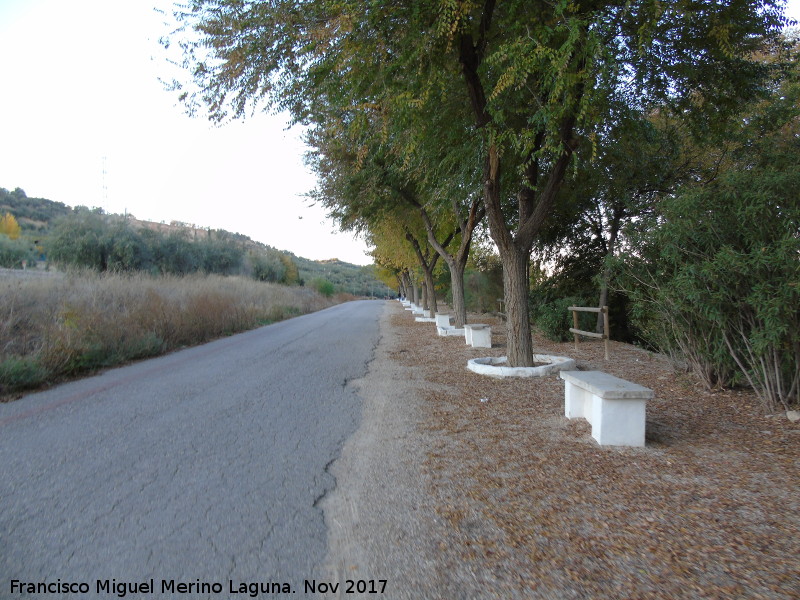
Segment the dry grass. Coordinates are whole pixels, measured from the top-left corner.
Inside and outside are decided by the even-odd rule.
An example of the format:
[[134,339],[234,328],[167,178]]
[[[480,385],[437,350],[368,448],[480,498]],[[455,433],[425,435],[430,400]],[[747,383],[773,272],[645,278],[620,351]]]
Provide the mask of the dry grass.
[[430,324],[418,323],[398,309],[392,320],[401,340],[394,359],[421,372],[430,384],[423,423],[431,441],[426,467],[439,515],[447,526],[447,539],[441,542],[442,572],[459,572],[478,582],[486,598],[654,598],[799,598],[798,559],[800,555],[800,463],[800,425],[789,422],[783,415],[763,415],[756,395],[749,391],[706,392],[689,374],[677,372],[667,359],[624,344],[612,343],[610,362],[603,361],[602,343],[560,344],[535,337],[536,351],[576,358],[581,370],[602,370],[655,389],[656,397],[647,407],[647,446],[643,448],[599,447],[591,437],[588,422],[563,417],[563,382],[555,376],[530,380],[498,380],[475,374],[465,369],[468,358],[505,354],[505,327],[498,320],[482,315],[470,319],[493,324],[495,346],[491,350],[467,348],[461,338],[438,338]]
[[176,277],[150,277],[142,274],[121,275],[84,272],[60,277],[36,278],[0,278],[0,395],[7,399],[11,393],[62,378],[191,345],[293,316],[318,310],[335,303],[311,289],[281,286],[238,277],[204,276]]

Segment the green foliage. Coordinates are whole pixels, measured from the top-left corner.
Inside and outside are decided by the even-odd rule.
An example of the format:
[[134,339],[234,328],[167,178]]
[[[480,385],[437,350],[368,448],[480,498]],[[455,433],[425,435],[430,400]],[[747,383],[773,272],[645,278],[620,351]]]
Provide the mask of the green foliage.
[[[192,84],[181,93],[192,109],[203,104],[214,120],[240,115],[263,102],[289,111],[294,119],[310,126],[309,144],[317,150],[315,167],[327,186],[318,197],[331,199],[333,216],[346,228],[369,229],[383,265],[414,268],[401,258],[405,248],[389,239],[398,228],[386,218],[406,195],[434,209],[482,190],[491,233],[504,261],[509,290],[524,290],[524,264],[553,207],[576,151],[587,161],[596,151],[596,139],[617,121],[616,106],[627,105],[645,114],[671,110],[687,122],[695,135],[706,135],[724,123],[738,103],[759,93],[768,66],[752,58],[765,39],[781,29],[781,2],[713,2],[636,0],[628,2],[529,2],[460,2],[445,0],[417,3],[338,2],[326,0],[244,3],[234,0],[194,0],[179,18],[190,38],[178,40]],[[507,300],[513,335],[509,338],[509,363],[529,362],[528,310],[518,293]]]
[[43,384],[47,379],[49,375],[49,370],[42,365],[37,357],[26,357],[10,356],[0,361],[0,391],[13,392],[34,388]]
[[464,281],[465,303],[469,311],[485,313],[494,312],[499,310],[498,300],[503,299],[502,269],[498,261],[495,265],[491,265],[486,268],[480,269],[468,267],[465,273]]
[[[571,306],[591,306],[595,303],[588,301],[584,298],[576,296],[568,296],[537,305],[532,310],[532,320],[536,327],[549,339],[555,341],[570,341],[574,336],[568,331],[573,325],[573,313],[567,309]],[[578,328],[584,331],[595,331],[595,313],[579,313],[579,324]]]
[[101,214],[102,212],[79,208],[72,214],[58,221],[45,243],[49,259],[60,265],[93,269],[99,271],[146,271],[156,273],[183,275],[196,272],[224,274],[232,274],[241,271],[244,252],[240,244],[225,232],[204,231],[198,236],[196,231],[185,229],[175,229],[166,234],[148,229],[137,228],[122,217]]
[[12,240],[6,236],[0,235],[0,267],[20,269],[24,260],[30,264],[34,264],[36,260],[36,253],[29,243],[22,239]]
[[284,263],[280,258],[280,252],[267,250],[266,252],[250,252],[249,259],[253,278],[258,281],[273,282],[281,282],[284,278],[286,270]]
[[335,292],[335,288],[333,284],[329,281],[322,279],[316,279],[311,282],[312,287],[325,297],[328,298],[332,296]]
[[620,269],[619,281],[633,299],[634,317],[644,336],[662,350],[681,355],[708,385],[730,385],[746,379],[754,388],[768,408],[800,403],[800,214],[800,144],[796,120],[780,130],[781,120],[772,123],[773,135],[764,136],[760,126],[735,155],[736,162],[710,185],[688,188],[662,202],[658,219],[651,221],[652,228],[634,239],[635,252],[628,255]]
[[95,269],[99,271],[106,270],[107,266],[107,238],[105,230],[105,223],[101,215],[85,210],[80,210],[58,222],[46,244],[48,257],[55,263],[67,266],[80,266]]
[[386,289],[386,284],[378,280],[372,266],[360,266],[346,263],[337,259],[331,259],[319,261],[312,261],[304,258],[290,255],[298,268],[300,278],[305,281],[312,281],[316,279],[326,280],[332,283],[336,292],[343,292],[350,293],[356,296],[370,296],[375,293]]

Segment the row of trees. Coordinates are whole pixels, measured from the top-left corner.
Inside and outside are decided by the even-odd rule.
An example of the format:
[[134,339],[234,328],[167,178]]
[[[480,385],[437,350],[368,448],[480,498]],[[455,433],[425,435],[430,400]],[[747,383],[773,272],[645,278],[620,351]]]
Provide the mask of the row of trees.
[[64,267],[75,266],[102,271],[145,271],[155,274],[184,274],[196,272],[249,275],[257,280],[292,285],[310,285],[326,295],[343,292],[359,295],[370,295],[386,288],[375,277],[371,267],[361,267],[332,259],[325,261],[313,261],[255,242],[246,236],[221,230],[198,229],[175,221],[168,226],[140,221],[128,216],[106,214],[102,209],[81,207],[72,209],[61,203],[39,198],[29,198],[20,187],[11,192],[0,187],[0,247],[0,267],[21,268],[45,259]]
[[126,218],[114,215],[106,215],[102,211],[78,208],[74,213],[57,221],[44,242],[49,260],[61,266],[75,266],[89,268],[99,271],[145,271],[156,273],[183,275],[199,271],[208,273],[231,274],[240,270],[244,253],[242,245],[222,232],[207,232],[195,240],[184,228],[167,233],[133,226]]
[[[316,0],[248,3],[235,0],[194,0],[177,16],[183,27],[166,43],[179,39],[193,82],[181,92],[190,109],[205,107],[214,121],[243,115],[256,104],[286,110],[308,130],[309,162],[320,178],[316,197],[344,227],[368,236],[378,263],[394,272],[406,293],[416,289],[415,271],[422,274],[423,303],[436,310],[434,273],[440,261],[448,266],[457,324],[464,323],[464,272],[475,236],[487,232],[502,262],[509,362],[513,367],[533,364],[529,308],[532,254],[561,274],[589,260],[599,275],[598,301],[603,304],[614,284],[637,302],[640,328],[674,305],[654,301],[647,291],[669,289],[670,248],[683,266],[704,261],[671,225],[689,213],[669,208],[680,199],[699,209],[689,230],[743,227],[736,219],[755,210],[748,208],[716,224],[705,203],[719,195],[724,177],[767,175],[749,153],[763,151],[753,142],[765,134],[784,140],[783,152],[797,153],[796,63],[781,32],[786,23],[781,0],[730,0],[714,2],[635,0],[556,0],[552,2],[435,0],[387,3]],[[770,214],[786,227],[773,227],[765,248],[782,247],[782,301],[772,305],[771,322],[796,320],[798,302],[778,311],[796,293],[797,249],[796,195],[780,200],[755,193],[750,200],[775,204]],[[751,330],[767,317],[746,317],[756,325],[718,338],[713,352],[702,351],[704,367],[722,373],[721,347],[750,380],[765,344],[752,342]],[[799,400],[797,333],[772,340],[776,361],[780,390],[766,395],[773,403]],[[725,312],[743,313],[744,287],[734,296],[715,298],[722,312],[691,303],[683,305],[690,313],[705,312],[715,331],[727,328]],[[674,349],[686,324],[677,308],[665,322],[673,331],[650,335],[651,342]],[[732,241],[712,233],[703,250],[713,256]],[[699,341],[677,343],[684,354]],[[729,201],[716,208],[733,215]]]
[[42,244],[49,261],[64,267],[79,267],[102,271],[126,272],[144,271],[156,274],[184,275],[199,272],[227,275],[246,273],[259,280],[294,285],[301,283],[297,267],[288,255],[265,246],[257,250],[238,236],[222,230],[197,230],[186,228],[172,228],[167,232],[134,225],[122,216],[104,214],[101,210],[80,207],[68,216],[57,220]]

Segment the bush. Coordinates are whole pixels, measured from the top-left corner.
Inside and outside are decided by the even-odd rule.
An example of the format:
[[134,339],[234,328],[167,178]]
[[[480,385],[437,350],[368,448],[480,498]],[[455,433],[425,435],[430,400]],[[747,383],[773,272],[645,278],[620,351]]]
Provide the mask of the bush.
[[745,166],[724,172],[712,185],[686,190],[663,201],[657,223],[638,239],[632,239],[636,254],[629,254],[619,267],[618,282],[631,294],[633,315],[643,335],[663,351],[683,357],[708,386],[736,384],[745,380],[754,388],[768,410],[800,403],[800,209],[800,139],[796,136],[764,140],[755,152],[749,150]]
[[0,362],[0,393],[19,391],[36,387],[41,385],[47,380],[49,373],[47,369],[41,364],[37,358],[31,358],[14,356],[10,356]]
[[317,290],[321,294],[327,298],[330,298],[335,292],[335,288],[333,284],[329,281],[323,279],[314,279],[311,283],[313,288]]
[[253,278],[258,281],[269,282],[282,282],[286,273],[286,265],[279,259],[280,253],[273,251],[269,251],[265,253],[251,253],[249,259]]
[[[567,310],[569,306],[592,306],[587,300],[577,297],[567,297],[539,305],[535,310],[532,320],[535,326],[549,339],[553,341],[570,341],[574,336],[568,331],[573,325],[573,317],[572,312]],[[585,331],[594,331],[596,322],[596,313],[579,313],[579,328]]]
[[205,231],[195,240],[186,229],[175,230],[167,234],[147,229],[137,229],[120,217],[86,209],[79,209],[73,214],[60,220],[55,227],[46,244],[50,260],[60,265],[106,271],[121,272],[146,271],[155,274],[167,274],[182,275],[198,272],[224,274],[238,273],[242,267],[244,252],[239,243],[225,232]]
[[22,268],[23,261],[28,261],[29,264],[35,264],[36,260],[36,253],[27,242],[22,239],[11,240],[7,235],[0,234],[0,267],[17,269]]
[[[464,287],[465,303],[468,311],[487,313],[496,311],[500,308],[497,301],[504,298],[503,277],[502,266],[498,255],[484,248],[473,246],[473,251],[464,274]],[[452,297],[448,296],[448,300],[452,305]]]

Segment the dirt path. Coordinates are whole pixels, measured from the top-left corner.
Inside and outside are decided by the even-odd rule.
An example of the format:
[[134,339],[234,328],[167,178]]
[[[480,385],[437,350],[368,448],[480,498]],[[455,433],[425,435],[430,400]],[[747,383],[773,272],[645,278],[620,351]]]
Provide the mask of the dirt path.
[[345,593],[346,580],[374,580],[378,589],[384,589],[381,579],[386,581],[384,599],[459,597],[458,590],[438,568],[439,540],[446,535],[445,525],[436,513],[434,500],[430,495],[431,481],[422,470],[431,443],[424,431],[422,390],[428,385],[420,372],[397,362],[396,357],[404,352],[390,317],[397,315],[397,307],[387,302],[381,321],[381,338],[367,376],[352,383],[364,400],[361,427],[349,440],[331,470],[337,481],[336,490],[326,497],[322,505],[329,531],[328,578],[341,584],[337,593],[325,597],[352,597]]
[[555,344],[536,337],[536,350],[577,358],[579,370],[603,370],[654,389],[657,396],[648,405],[646,448],[600,448],[591,437],[588,423],[563,418],[563,384],[556,376],[533,380],[496,380],[471,373],[465,369],[467,358],[505,354],[505,332],[502,323],[482,315],[478,320],[494,325],[493,349],[469,349],[459,338],[438,338],[430,323],[417,323],[396,303],[390,303],[382,316],[382,339],[367,377],[359,382],[365,402],[362,425],[333,467],[338,486],[324,507],[330,535],[329,567],[338,579],[387,579],[385,598],[595,598],[747,598],[792,599],[800,597],[797,558],[800,554],[800,426],[781,415],[764,415],[754,395],[746,391],[706,392],[686,373],[677,373],[667,359],[624,344],[611,343],[612,362],[602,361],[602,344]]

